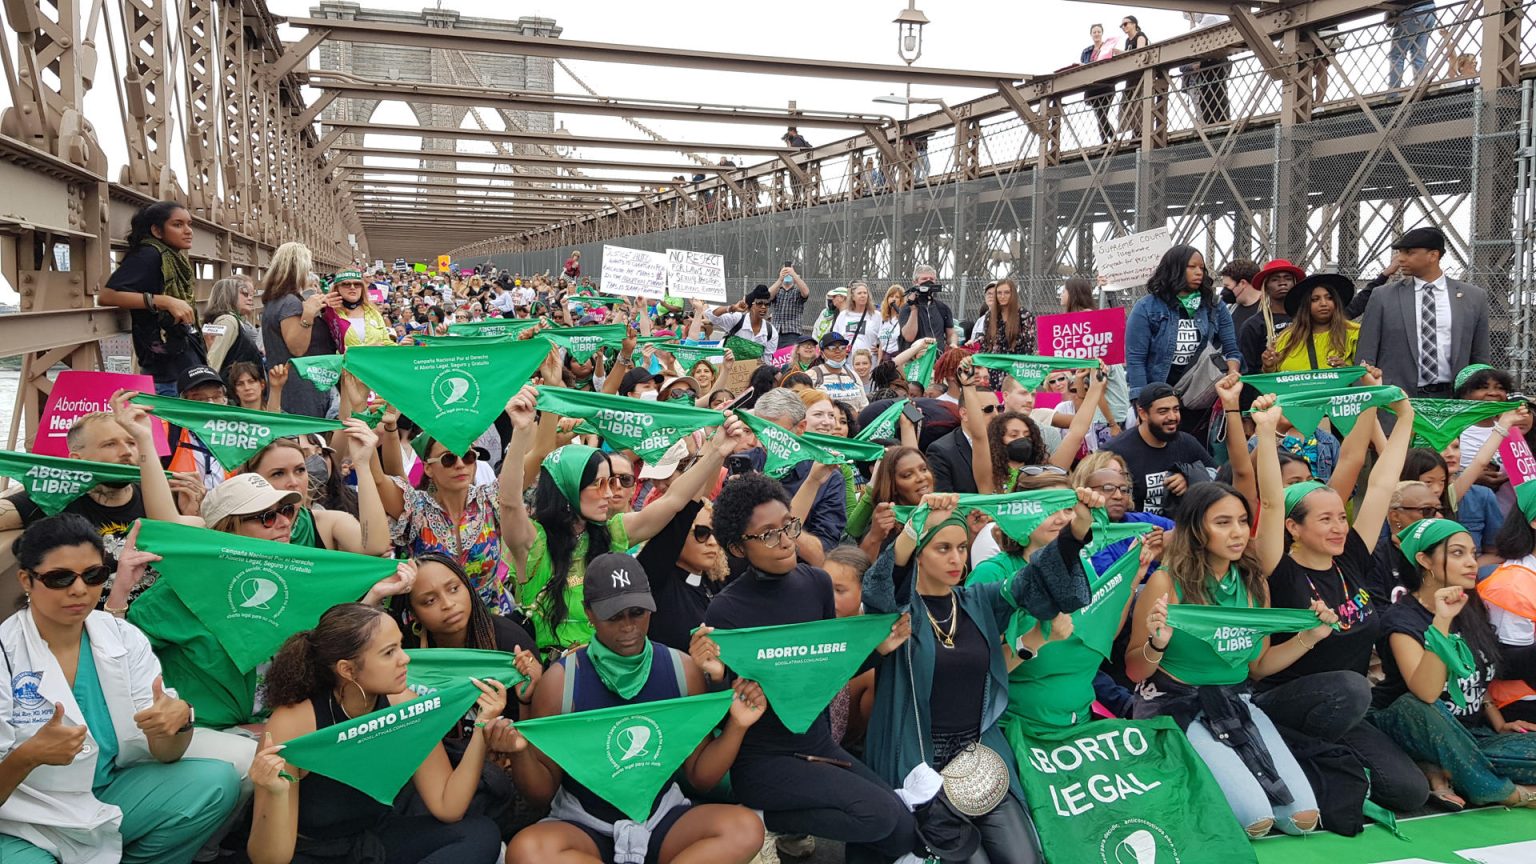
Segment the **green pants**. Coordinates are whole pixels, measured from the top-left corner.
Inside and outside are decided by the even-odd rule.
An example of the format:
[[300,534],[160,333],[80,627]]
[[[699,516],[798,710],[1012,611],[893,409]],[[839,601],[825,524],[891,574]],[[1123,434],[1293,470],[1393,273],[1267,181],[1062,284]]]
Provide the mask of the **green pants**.
[[[94,791],[98,800],[119,807],[123,813],[120,829],[123,840],[123,864],[187,864],[229,815],[238,800],[239,780],[232,765],[217,760],[186,759],[170,764],[152,763],[140,764],[114,772],[111,781]],[[0,860],[8,864],[57,864],[53,855],[17,837],[0,835]]]

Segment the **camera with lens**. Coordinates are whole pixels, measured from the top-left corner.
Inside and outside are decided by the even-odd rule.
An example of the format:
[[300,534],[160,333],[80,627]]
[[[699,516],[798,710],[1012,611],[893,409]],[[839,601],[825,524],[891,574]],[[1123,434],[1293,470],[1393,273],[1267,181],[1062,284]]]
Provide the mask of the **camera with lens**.
[[936,282],[923,281],[909,289],[908,294],[909,301],[920,304],[932,302],[936,294],[943,290],[942,286]]

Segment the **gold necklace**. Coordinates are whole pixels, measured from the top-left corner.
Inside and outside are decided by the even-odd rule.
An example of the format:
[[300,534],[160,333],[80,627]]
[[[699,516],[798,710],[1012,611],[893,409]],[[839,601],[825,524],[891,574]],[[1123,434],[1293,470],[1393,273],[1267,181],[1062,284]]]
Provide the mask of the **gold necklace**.
[[931,626],[938,640],[944,648],[953,649],[955,644],[954,639],[958,622],[958,606],[955,593],[951,590],[950,594],[951,604],[951,613],[946,619],[948,626],[947,632],[941,628],[940,624],[929,609],[925,601],[923,605]]

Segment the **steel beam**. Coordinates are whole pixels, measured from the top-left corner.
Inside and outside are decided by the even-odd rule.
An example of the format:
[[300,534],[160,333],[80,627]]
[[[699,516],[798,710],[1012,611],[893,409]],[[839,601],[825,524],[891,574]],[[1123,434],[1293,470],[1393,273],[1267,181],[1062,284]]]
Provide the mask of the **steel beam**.
[[399,167],[345,164],[337,166],[343,177],[355,177],[359,172],[371,175],[439,176],[474,179],[513,180],[531,187],[535,185],[578,186],[591,186],[601,188],[607,185],[640,186],[649,190],[661,185],[655,178],[558,177],[554,175],[519,174],[500,172],[408,167]]
[[286,22],[289,26],[326,31],[328,40],[498,54],[704,70],[905,84],[987,88],[997,79],[1016,80],[1024,76],[1010,72],[987,72],[728,53],[533,37],[516,34],[322,18],[290,18]]
[[462,199],[450,197],[414,197],[408,198],[364,197],[355,200],[353,205],[360,210],[399,207],[410,207],[422,209],[443,210],[450,212],[492,214],[510,214],[556,218],[564,218],[604,209],[607,205],[594,205],[552,206],[535,202],[500,202],[481,199]]
[[323,123],[328,133],[322,140],[320,149],[327,149],[343,134],[372,134],[514,143],[560,147],[654,150],[732,154],[774,154],[794,152],[793,148],[759,144],[683,142],[679,141],[566,135],[505,130],[484,131],[477,129],[448,128],[368,123]]
[[1246,0],[1246,2],[1231,2],[1231,0],[1133,0],[1129,3],[1122,0],[1075,0],[1075,2],[1110,5],[1122,8],[1128,5],[1136,7],[1183,12],[1200,12],[1214,14],[1230,15],[1234,8],[1249,9],[1257,7],[1277,7],[1288,0]]
[[505,156],[498,154],[471,153],[460,151],[431,151],[343,145],[330,148],[340,159],[351,154],[388,158],[420,159],[424,161],[473,162],[507,165],[527,165],[560,168],[655,171],[688,176],[694,173],[716,174],[736,170],[728,166],[706,166],[683,163],[668,164],[631,161],[577,159],[524,155]]
[[[513,187],[394,181],[379,180],[348,186],[351,194],[411,194],[422,191],[434,193],[454,193],[462,198],[466,196],[479,200],[532,201],[545,202],[582,202],[587,201],[608,202],[617,195],[623,198],[634,197],[632,193],[620,193],[598,190],[557,190],[542,188],[531,190],[520,190]],[[520,192],[525,193],[520,195],[487,195],[479,193],[494,192]]]

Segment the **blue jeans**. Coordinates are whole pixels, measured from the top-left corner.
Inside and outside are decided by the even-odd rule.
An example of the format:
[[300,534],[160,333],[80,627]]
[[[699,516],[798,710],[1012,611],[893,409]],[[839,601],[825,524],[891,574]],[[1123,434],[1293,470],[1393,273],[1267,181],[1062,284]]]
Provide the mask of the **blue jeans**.
[[1239,822],[1245,829],[1267,819],[1273,819],[1276,828],[1287,834],[1297,835],[1305,833],[1292,819],[1297,813],[1317,811],[1318,807],[1310,782],[1269,717],[1245,695],[1241,698],[1248,706],[1253,723],[1272,759],[1277,773],[1292,794],[1293,802],[1283,805],[1272,804],[1259,782],[1233,749],[1213,737],[1203,721],[1203,712],[1185,730],[1190,743],[1211,771]]
[[1412,10],[1399,15],[1393,22],[1391,28],[1391,46],[1389,52],[1389,87],[1396,88],[1402,86],[1405,61],[1412,63],[1416,80],[1421,76],[1427,61],[1430,32],[1438,24],[1433,5],[1420,10]]

